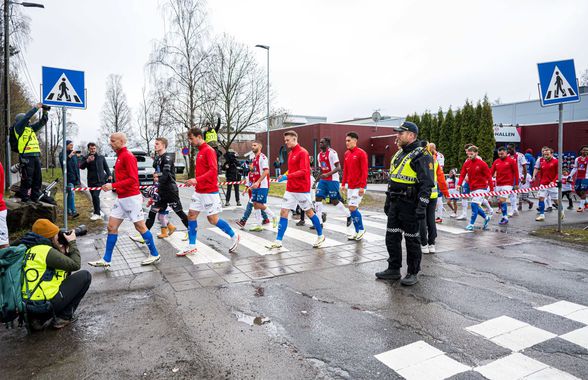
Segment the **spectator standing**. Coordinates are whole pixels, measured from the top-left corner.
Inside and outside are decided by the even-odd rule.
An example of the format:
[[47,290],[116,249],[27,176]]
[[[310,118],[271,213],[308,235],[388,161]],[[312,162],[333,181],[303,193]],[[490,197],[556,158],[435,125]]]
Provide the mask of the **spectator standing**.
[[[75,198],[73,188],[80,185],[80,169],[76,153],[73,149],[74,146],[72,140],[66,140],[67,170],[67,211],[68,215],[72,218],[77,218],[79,214],[76,209],[75,204]],[[60,159],[61,166],[63,172],[63,163]],[[60,152],[60,157],[63,157],[63,150],[61,154]]]
[[280,157],[276,157],[276,159],[273,164],[275,171],[275,176],[277,177],[281,175],[281,162],[279,158]]
[[[80,165],[80,169],[84,169],[87,170],[87,183],[89,187],[100,187],[106,183],[112,181],[112,176],[106,161],[105,157],[97,152],[97,147],[95,143],[91,142],[87,144],[88,151],[88,155],[82,158]],[[97,220],[101,218],[100,195],[101,189],[97,190],[90,190],[93,206],[93,214],[90,220]]]
[[[241,178],[239,172],[239,163],[234,152],[228,151],[225,155],[225,162],[221,168],[225,171],[226,181],[231,182],[240,181]],[[228,184],[227,187],[226,197],[226,201],[225,206],[229,206],[230,204],[231,193],[232,187],[234,188],[236,201],[237,201],[237,206],[241,206],[239,188],[239,184],[233,184],[235,185]]]

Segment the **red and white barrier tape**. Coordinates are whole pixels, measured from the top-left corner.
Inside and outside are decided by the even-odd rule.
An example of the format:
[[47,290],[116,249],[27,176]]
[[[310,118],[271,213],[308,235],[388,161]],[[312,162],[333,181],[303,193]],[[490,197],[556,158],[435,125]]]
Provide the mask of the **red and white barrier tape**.
[[498,196],[514,194],[527,193],[527,192],[543,190],[556,187],[556,183],[551,185],[541,185],[536,187],[532,187],[524,189],[520,189],[507,191],[493,191],[481,193],[477,193],[473,194],[474,193],[464,194],[450,194],[449,198],[468,198],[479,197]]
[[[241,181],[231,181],[219,182],[218,184],[219,186],[232,185],[243,185],[247,183],[247,181],[243,180]],[[103,188],[101,187],[78,187],[70,189],[73,191],[83,191],[100,190]],[[147,189],[153,186],[151,185],[142,185],[138,187],[140,188],[138,189]],[[178,184],[178,187],[193,187],[193,186],[185,184]],[[278,182],[277,179],[270,179],[270,182]]]

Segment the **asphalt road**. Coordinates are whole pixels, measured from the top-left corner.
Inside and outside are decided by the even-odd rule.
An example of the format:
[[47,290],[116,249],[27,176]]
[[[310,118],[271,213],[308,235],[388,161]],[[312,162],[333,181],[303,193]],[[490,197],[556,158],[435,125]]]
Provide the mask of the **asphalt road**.
[[[155,267],[141,268],[135,263],[147,250],[124,236],[133,228],[125,222],[116,254],[117,260],[111,272],[93,269],[93,285],[78,310],[79,321],[61,331],[46,331],[27,336],[24,329],[1,331],[0,340],[2,378],[230,378],[293,379],[308,378],[397,379],[433,379],[588,378],[588,269],[585,247],[566,245],[533,237],[527,233],[537,226],[534,211],[525,211],[506,227],[498,227],[496,217],[489,231],[462,232],[464,223],[446,219],[440,229],[437,242],[438,254],[424,256],[419,284],[409,288],[375,279],[374,272],[386,268],[385,221],[381,209],[363,212],[369,237],[361,242],[347,242],[343,217],[329,207],[326,235],[332,240],[328,247],[317,250],[310,247],[312,231],[291,222],[283,245],[288,251],[271,255],[260,246],[276,237],[271,228],[258,233],[243,231],[243,243],[236,255],[228,254],[228,239],[201,218],[199,224],[200,256],[177,258],[174,253],[182,246],[181,233],[170,241],[157,241],[163,261]],[[80,239],[84,263],[101,255],[104,234]],[[579,214],[567,213],[566,222],[587,221],[588,213]],[[239,217],[243,210],[232,207],[222,215],[230,221]],[[182,190],[185,209],[190,192]],[[555,215],[548,215],[548,223],[556,223]],[[270,201],[276,210],[280,200]]]

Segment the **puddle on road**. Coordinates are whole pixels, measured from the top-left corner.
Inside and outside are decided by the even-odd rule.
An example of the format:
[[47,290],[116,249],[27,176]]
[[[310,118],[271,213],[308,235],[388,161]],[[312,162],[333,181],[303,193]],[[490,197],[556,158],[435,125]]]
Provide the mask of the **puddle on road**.
[[241,312],[236,312],[235,314],[239,322],[242,322],[252,326],[256,325],[259,326],[266,324],[271,323],[271,320],[269,318],[261,316],[251,316]]

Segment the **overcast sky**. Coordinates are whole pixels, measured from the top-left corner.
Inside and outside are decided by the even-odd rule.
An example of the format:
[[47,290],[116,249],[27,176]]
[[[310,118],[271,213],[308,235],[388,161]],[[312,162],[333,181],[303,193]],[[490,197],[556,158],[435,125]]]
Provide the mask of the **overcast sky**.
[[[462,104],[466,98],[477,100],[487,94],[491,100],[500,98],[503,103],[537,98],[537,62],[574,58],[578,75],[588,67],[588,50],[586,46],[586,19],[588,4],[586,0],[570,1],[479,1],[301,0],[295,1],[245,0],[212,0],[208,2],[209,18],[213,33],[228,33],[247,45],[270,44],[270,81],[276,96],[271,107],[281,107],[293,114],[325,116],[332,121],[368,116],[378,108],[383,115],[400,115]],[[85,71],[88,109],[72,111],[73,120],[78,123],[84,140],[97,138],[107,76],[112,73],[120,74],[131,108],[137,109],[145,79],[145,65],[154,41],[162,36],[165,26],[160,15],[159,0],[39,0],[47,9],[24,8],[24,12],[31,17],[32,41],[24,55],[38,97],[42,66],[61,67]],[[260,65],[265,68],[265,50],[255,49]]]

